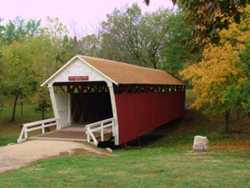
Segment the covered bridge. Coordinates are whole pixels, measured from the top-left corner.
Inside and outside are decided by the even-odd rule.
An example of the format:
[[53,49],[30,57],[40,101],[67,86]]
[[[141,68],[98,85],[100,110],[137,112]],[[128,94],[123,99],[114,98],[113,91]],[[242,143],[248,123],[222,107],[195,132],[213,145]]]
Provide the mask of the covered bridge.
[[[183,83],[171,75],[164,71],[143,67],[122,62],[113,61],[99,58],[77,55],[70,60],[41,85],[43,86],[48,85],[56,122],[56,129],[61,129],[71,126],[82,126],[87,136],[87,141],[97,144],[100,138],[101,142],[106,139],[106,135],[111,132],[114,137],[116,145],[124,144],[172,120],[182,117],[184,113],[185,99],[185,87]],[[100,137],[96,136],[100,133]]]

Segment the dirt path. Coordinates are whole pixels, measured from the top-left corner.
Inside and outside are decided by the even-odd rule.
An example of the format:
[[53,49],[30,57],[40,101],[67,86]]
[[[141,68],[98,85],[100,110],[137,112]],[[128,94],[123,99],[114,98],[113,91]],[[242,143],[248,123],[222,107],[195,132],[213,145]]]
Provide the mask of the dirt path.
[[45,159],[49,157],[57,156],[61,154],[74,152],[74,150],[82,150],[100,155],[103,155],[103,152],[96,149],[90,146],[80,143],[75,142],[55,141],[38,140],[34,140],[32,141],[28,141],[21,144],[7,145],[9,146],[0,147],[0,173],[13,169],[19,168],[20,167],[25,166],[30,163],[38,160]]

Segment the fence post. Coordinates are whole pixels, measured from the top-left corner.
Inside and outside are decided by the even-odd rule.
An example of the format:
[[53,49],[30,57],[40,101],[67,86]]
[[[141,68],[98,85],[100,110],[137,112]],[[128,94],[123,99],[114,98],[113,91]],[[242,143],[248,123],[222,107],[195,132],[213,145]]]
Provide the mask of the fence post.
[[25,126],[24,129],[24,137],[26,141],[28,137],[28,135],[27,128]]
[[115,134],[115,130],[114,121],[112,120],[111,124],[112,122],[112,136],[116,135]]
[[104,141],[104,135],[103,122],[101,122],[101,141]]
[[44,122],[43,124],[42,122],[42,134],[45,134]]
[[89,133],[89,129],[88,127],[86,132],[87,134],[87,142],[90,143],[90,137]]

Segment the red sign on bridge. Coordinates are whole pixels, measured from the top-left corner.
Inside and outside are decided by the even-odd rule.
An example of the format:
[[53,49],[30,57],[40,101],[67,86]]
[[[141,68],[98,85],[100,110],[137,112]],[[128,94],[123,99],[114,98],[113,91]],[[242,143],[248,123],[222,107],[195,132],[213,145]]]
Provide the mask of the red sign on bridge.
[[84,81],[89,80],[89,76],[68,76],[68,80],[71,81]]

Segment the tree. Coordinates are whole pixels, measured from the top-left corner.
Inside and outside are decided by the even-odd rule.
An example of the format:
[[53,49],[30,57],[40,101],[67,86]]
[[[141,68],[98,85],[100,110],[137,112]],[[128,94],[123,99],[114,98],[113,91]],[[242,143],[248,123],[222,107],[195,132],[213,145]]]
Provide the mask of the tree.
[[107,15],[107,20],[102,23],[101,33],[101,43],[102,55],[106,58],[117,60],[121,60],[133,63],[137,61],[140,56],[139,54],[140,44],[138,32],[138,23],[141,18],[141,10],[137,5],[133,5],[133,6],[123,11],[116,9],[111,14]]
[[244,79],[244,75],[242,71],[237,67],[239,62],[238,56],[238,52],[234,51],[233,47],[229,44],[225,44],[224,46],[218,47],[211,45],[206,48],[203,53],[202,61],[197,64],[192,65],[185,69],[182,73],[185,79],[192,80],[192,84],[193,86],[192,90],[195,96],[195,99],[192,105],[194,108],[203,110],[203,111],[214,114],[219,113],[225,113],[225,121],[226,131],[230,130],[229,129],[229,118],[230,112],[237,106],[237,102],[235,105],[235,100],[230,100],[229,93],[236,89],[236,92],[241,83]]
[[[215,0],[210,1],[198,0],[188,0],[190,1],[182,0],[172,0],[173,3],[179,5],[177,6],[185,12],[186,21],[191,24],[195,26],[194,38],[198,44],[205,45],[210,42],[214,43],[218,43],[220,38],[218,31],[222,29],[227,28],[230,23],[227,18],[233,19],[235,22],[239,22],[241,16],[240,9],[246,6],[250,1],[248,0],[219,0],[221,1]],[[146,3],[149,4],[150,0],[145,0]]]
[[107,21],[102,23],[101,36],[101,52],[100,52],[102,56],[110,59],[121,60],[129,62],[133,64],[138,64],[155,68],[157,68],[159,63],[160,53],[161,49],[163,49],[165,45],[165,41],[167,38],[168,25],[165,24],[168,18],[171,13],[165,10],[160,10],[154,13],[142,15],[141,10],[137,5],[133,5],[124,11],[115,9],[112,14],[107,16]]
[[141,50],[141,58],[145,63],[145,65],[151,65],[151,67],[155,68],[159,68],[160,57],[162,49],[166,47],[168,41],[170,36],[169,34],[170,26],[169,24],[165,24],[163,23],[168,23],[169,19],[172,14],[172,13],[166,10],[157,10],[159,11],[153,13],[142,16],[141,22],[139,24],[139,38],[141,38],[142,49]]
[[47,24],[46,26],[42,28],[41,32],[45,35],[49,36],[50,38],[54,40],[55,43],[60,41],[61,40],[66,36],[70,33],[69,32],[67,26],[62,23],[58,17],[47,17]]
[[188,62],[195,63],[200,57],[201,51],[198,45],[197,45],[192,41],[194,29],[192,25],[188,25],[185,21],[183,11],[172,12],[167,10],[159,10],[155,12],[142,15],[140,8],[136,5],[134,5],[124,10],[114,10],[112,14],[108,16],[107,21],[103,22],[100,37],[100,51],[99,55],[106,58],[125,61],[133,64],[137,64],[150,67],[164,69],[178,76],[178,71]]
[[[228,99],[230,100],[231,98],[239,100],[238,101],[238,108],[240,108],[244,110],[249,113],[250,111],[250,102],[249,104],[250,96],[250,89],[249,85],[250,81],[250,63],[249,56],[250,48],[249,50],[250,36],[250,5],[248,5],[244,8],[239,8],[239,12],[241,15],[240,23],[236,22],[232,19],[229,20],[230,24],[228,28],[221,31],[220,34],[221,41],[219,41],[223,44],[226,43],[230,43],[230,44],[235,47],[233,48],[239,52],[239,56],[240,62],[239,67],[243,72],[245,76],[245,80],[240,85],[238,90],[234,90],[233,94],[235,95]],[[234,92],[237,91],[239,92]]]
[[0,63],[0,92],[1,90],[0,95],[0,114],[3,109],[4,105],[4,97],[5,91],[4,93],[3,79],[4,79],[3,75],[3,71],[1,70],[3,70],[3,66],[1,62]]
[[243,108],[247,111],[248,115],[250,114],[250,43],[248,40],[248,42],[243,50],[241,50],[240,55],[241,63],[241,67],[244,72],[245,76],[246,74],[246,79],[243,83],[240,91],[240,95],[242,99],[242,104]]
[[[41,112],[41,118],[44,119],[46,114],[49,110],[51,106],[47,88],[42,88],[41,89],[40,84],[56,71],[59,65],[57,58],[57,54],[58,50],[54,45],[52,39],[45,35],[40,35],[42,36],[34,37],[28,41],[27,42],[29,47],[29,51],[32,55],[31,57],[33,78],[36,84],[34,89],[29,95],[30,99],[32,96],[32,100],[36,105],[36,111]],[[60,50],[64,50],[67,51],[64,48]],[[63,56],[62,59],[64,58]]]
[[192,25],[188,25],[185,21],[183,13],[184,12],[178,11],[176,13],[171,15],[165,24],[169,25],[168,26],[168,28],[167,35],[165,41],[166,43],[163,49],[161,50],[160,55],[160,67],[177,76],[179,76],[178,73],[187,63],[196,63],[200,58],[201,54],[201,50],[198,45],[195,44],[192,39],[193,37],[193,33],[194,29]]
[[99,56],[100,52],[100,41],[98,36],[94,34],[90,34],[92,35],[87,35],[81,38],[78,42],[78,46],[80,53],[85,55],[92,56]]
[[239,109],[246,109],[249,113],[249,58],[247,54],[249,49],[247,44],[250,42],[250,4],[243,9],[240,9],[241,17],[239,24],[233,19],[229,20],[230,23],[227,29],[224,29],[219,33],[220,37],[219,45],[210,44],[204,49],[202,60],[197,64],[191,65],[181,72],[185,79],[192,80],[193,92],[196,98],[192,106],[210,113],[225,113],[225,123],[226,131],[229,131],[230,127],[229,128],[230,113]]
[[[2,34],[3,28],[0,23],[0,91],[3,91],[3,81],[2,81],[4,77],[3,76],[3,71],[4,73],[3,68],[2,54],[2,50],[4,46],[2,40],[3,42]],[[2,100],[3,92],[0,92],[0,105],[4,102]],[[0,22],[1,24],[1,19]]]
[[44,119],[45,119],[46,112],[47,113],[48,113],[51,107],[51,103],[50,103],[48,91],[44,90],[43,88],[39,88],[36,93],[34,97],[34,100],[37,104],[36,111],[41,112],[41,118]]
[[28,38],[21,42],[14,42],[3,49],[3,67],[4,71],[3,76],[4,77],[3,82],[4,88],[9,96],[13,97],[13,108],[11,121],[15,121],[16,107],[18,102],[20,98],[31,98],[34,94],[39,95],[39,92],[44,92],[38,89],[42,81],[43,81],[57,69],[58,65],[56,60],[57,56],[56,55],[54,46],[50,38],[41,35],[36,37]]
[[48,107],[49,101],[48,97],[44,89],[40,89],[40,83],[53,73],[53,72],[67,60],[80,51],[78,48],[78,41],[74,38],[69,37],[66,26],[57,18],[48,18],[48,26],[41,28],[40,25],[40,21],[32,20],[26,21],[20,18],[16,18],[15,20],[11,20],[5,23],[0,22],[0,67],[1,65],[0,74],[0,87],[9,97],[13,97],[13,103],[12,120],[15,120],[16,108],[18,101],[23,98],[30,98],[35,94],[34,101],[38,103],[38,107],[44,115]]
[[50,39],[54,47],[53,53],[54,52],[56,56],[56,62],[58,66],[59,67],[74,55],[78,52],[76,48],[77,46],[77,42],[75,38],[72,39],[72,38],[68,36],[69,34],[68,28],[58,19],[60,18],[54,18],[48,17],[47,20],[47,25],[43,28],[41,30],[41,36],[45,37]]
[[6,44],[10,44],[15,41],[21,41],[26,39],[27,38],[32,37],[38,34],[39,34],[40,28],[40,20],[33,20],[33,19],[25,21],[25,20],[19,17],[17,17],[13,20],[6,21],[8,22],[6,23],[2,22],[2,23],[0,26],[2,42]]
[[5,70],[4,75],[3,83],[5,87],[7,93],[11,96],[13,96],[13,108],[11,120],[13,121],[15,120],[16,110],[17,103],[19,99],[25,96],[34,89],[35,84],[32,74],[32,68],[31,55],[29,52],[28,46],[23,44],[19,42],[13,42],[12,44],[7,47],[3,50],[4,70]]
[[[2,99],[5,94],[15,95],[15,99],[13,107],[12,120],[16,119],[15,118],[15,114],[17,101],[23,96],[27,88],[20,86],[19,88],[15,88],[15,84],[13,82],[9,83],[6,82],[6,76],[7,74],[14,79],[14,75],[15,73],[19,74],[21,69],[16,68],[20,63],[18,59],[22,52],[17,50],[21,45],[21,43],[27,39],[35,36],[39,34],[40,28],[40,20],[28,20],[26,21],[19,17],[14,18],[16,19],[3,22],[1,19],[0,26],[0,82],[0,88],[2,92],[0,94]],[[11,47],[14,47],[12,56],[16,58],[12,63],[8,62],[8,64],[5,60],[9,61],[8,53],[11,53]],[[24,78],[18,77],[20,78],[18,82],[25,82]],[[24,59],[28,58],[27,52],[23,57]],[[12,70],[6,70],[12,68],[18,71]]]

